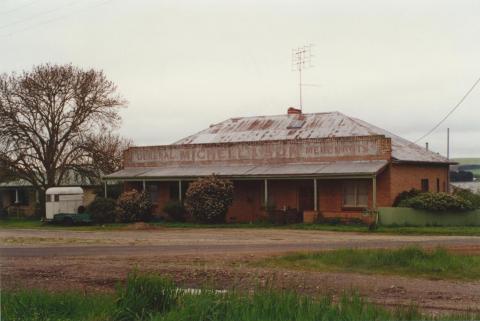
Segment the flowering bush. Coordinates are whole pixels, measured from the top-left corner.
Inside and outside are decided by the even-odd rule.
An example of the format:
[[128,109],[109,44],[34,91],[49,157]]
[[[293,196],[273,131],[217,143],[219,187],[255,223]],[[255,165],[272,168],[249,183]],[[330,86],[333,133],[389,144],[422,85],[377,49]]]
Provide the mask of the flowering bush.
[[398,194],[395,199],[393,205],[394,207],[398,207],[401,202],[408,199],[415,197],[422,193],[420,190],[413,188],[412,189],[408,191],[404,191]]
[[402,201],[397,205],[400,207],[409,207],[419,209],[442,212],[443,211],[467,211],[475,209],[472,202],[461,197],[456,195],[452,195],[445,193],[436,193],[426,192],[418,195],[414,197],[406,199]]
[[149,221],[152,217],[152,209],[153,205],[148,194],[144,192],[139,192],[134,189],[133,190],[122,193],[117,200],[117,207],[118,207],[116,215],[118,222],[123,222]]
[[186,193],[185,206],[187,210],[193,217],[196,221],[207,223],[215,223],[224,222],[228,208],[233,203],[233,185],[231,181],[225,179],[221,179],[214,175],[199,179],[192,183],[190,185]]
[[478,209],[479,207],[480,209],[480,194],[469,191],[471,190],[457,188],[457,189],[454,190],[454,195],[455,195],[471,202],[474,208]]

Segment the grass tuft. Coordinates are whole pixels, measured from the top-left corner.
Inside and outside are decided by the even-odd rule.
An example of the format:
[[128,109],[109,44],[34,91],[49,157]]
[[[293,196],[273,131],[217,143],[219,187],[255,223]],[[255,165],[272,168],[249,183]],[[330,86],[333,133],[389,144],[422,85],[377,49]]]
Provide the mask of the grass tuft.
[[141,274],[136,271],[134,271],[128,275],[125,286],[118,286],[117,291],[116,310],[113,319],[117,321],[145,320],[150,319],[153,314],[166,312],[176,305],[181,293],[170,279],[163,278],[155,275]]
[[88,321],[107,320],[114,310],[115,306],[113,301],[110,295],[102,294],[93,294],[85,295],[75,292],[52,293],[40,290],[23,290],[14,292],[2,291],[1,306],[1,312],[2,320],[15,321]]
[[407,247],[400,249],[377,249],[373,250],[343,249],[331,251],[308,253],[300,253],[270,258],[256,264],[296,269],[340,271],[354,272],[394,274],[441,279],[480,279],[480,256],[473,256],[453,254],[440,247],[430,252],[417,247]]
[[288,321],[292,320],[301,321],[344,320],[421,320],[421,315],[416,309],[410,310],[400,310],[393,312],[367,303],[357,295],[344,295],[338,303],[334,303],[332,297],[312,298],[289,291],[273,291],[269,290],[256,292],[251,295],[243,295],[232,293],[221,295],[206,290],[197,296],[188,295],[184,297],[179,308],[163,315],[156,316],[153,321],[198,321],[202,320],[215,321]]

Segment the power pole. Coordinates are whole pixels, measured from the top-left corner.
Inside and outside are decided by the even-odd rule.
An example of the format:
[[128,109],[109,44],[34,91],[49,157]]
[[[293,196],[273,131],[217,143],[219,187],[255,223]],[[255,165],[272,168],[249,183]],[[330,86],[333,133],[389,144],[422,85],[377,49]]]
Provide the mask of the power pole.
[[450,131],[448,127],[447,129],[447,158],[449,161],[450,157]]
[[303,107],[302,90],[302,70],[312,67],[311,61],[313,57],[311,51],[313,44],[309,44],[292,50],[292,71],[298,71],[299,79],[299,107],[301,111]]
[[[447,130],[447,160],[450,161],[450,131],[448,127]],[[450,165],[448,165],[447,182],[447,187],[446,189],[447,193],[450,193]]]

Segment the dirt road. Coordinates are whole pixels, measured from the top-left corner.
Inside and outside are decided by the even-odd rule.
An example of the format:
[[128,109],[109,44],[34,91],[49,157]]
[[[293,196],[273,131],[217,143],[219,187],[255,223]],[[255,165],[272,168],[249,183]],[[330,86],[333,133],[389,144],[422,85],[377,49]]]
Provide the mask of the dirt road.
[[148,254],[160,255],[167,254],[177,254],[197,252],[221,253],[225,251],[231,251],[240,253],[259,252],[276,252],[307,250],[320,250],[344,247],[395,247],[416,244],[424,246],[471,246],[480,245],[480,237],[466,236],[407,236],[376,234],[297,230],[267,229],[185,229],[160,228],[147,230],[91,232],[87,231],[47,230],[0,230],[1,256],[90,255],[111,255]]
[[39,287],[53,290],[74,288],[84,291],[111,291],[116,282],[123,279],[132,268],[168,275],[181,285],[187,287],[199,287],[207,283],[217,288],[229,288],[233,286],[248,289],[268,283],[278,288],[294,288],[304,293],[340,295],[344,291],[357,290],[374,302],[389,306],[415,304],[425,310],[437,312],[480,311],[480,281],[432,280],[383,275],[348,273],[291,271],[277,269],[256,268],[251,266],[257,259],[292,251],[310,251],[349,247],[362,248],[399,247],[414,244],[427,247],[442,246],[459,251],[480,253],[480,237],[436,236],[402,236],[293,230],[257,229],[166,229],[130,231],[91,232],[36,230],[0,230],[0,240],[2,244],[0,251],[2,288]]

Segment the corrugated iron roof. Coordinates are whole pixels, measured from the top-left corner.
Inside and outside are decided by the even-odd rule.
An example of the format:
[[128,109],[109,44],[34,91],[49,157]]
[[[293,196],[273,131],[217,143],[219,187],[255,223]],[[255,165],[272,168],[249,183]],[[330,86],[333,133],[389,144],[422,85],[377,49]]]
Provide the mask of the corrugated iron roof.
[[[193,144],[239,142],[257,141],[303,139],[314,138],[341,137],[381,135],[391,138],[392,142],[392,157],[397,160],[402,161],[448,163],[446,158],[417,145],[392,133],[363,121],[343,114],[339,112],[330,112],[328,113],[318,113],[263,116],[232,118],[211,126],[204,130],[180,140],[173,144]],[[301,122],[303,126],[290,126]]]
[[226,165],[222,166],[214,165],[202,165],[154,167],[132,168],[127,168],[112,174],[105,176],[106,179],[136,179],[159,178],[188,178],[202,176],[207,176],[213,174],[230,177],[271,177],[298,176],[313,176],[317,177],[328,176],[351,176],[371,175],[376,174],[384,168],[388,162],[385,160],[377,160],[375,161],[357,161],[331,162],[308,164],[309,163],[295,164],[253,165]]

